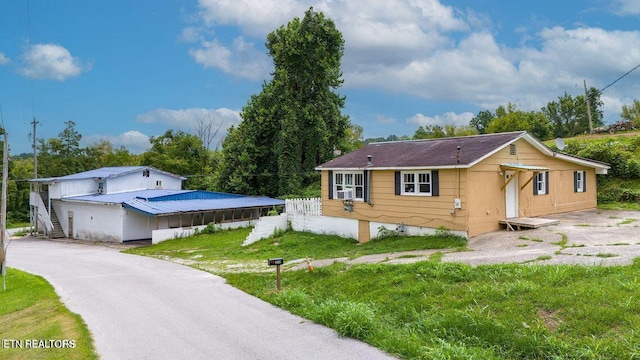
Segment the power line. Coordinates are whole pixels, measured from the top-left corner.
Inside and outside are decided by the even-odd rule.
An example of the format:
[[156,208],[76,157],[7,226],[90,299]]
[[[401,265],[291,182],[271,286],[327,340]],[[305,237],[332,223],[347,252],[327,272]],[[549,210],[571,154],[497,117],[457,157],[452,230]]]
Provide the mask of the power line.
[[[577,108],[585,104],[585,102],[588,102],[588,96],[589,95],[585,94],[584,99],[580,102],[575,104],[564,113],[548,118],[552,122],[560,117],[572,112]],[[597,91],[597,95],[601,95],[605,90],[612,86],[620,80],[624,78],[640,67],[640,64],[637,65],[618,78],[601,89]]]
[[615,80],[611,83],[600,90],[599,91],[598,93],[601,94],[605,90],[616,83],[617,82],[625,77],[635,70],[639,68],[640,68],[640,64],[639,64],[633,68],[617,79]]

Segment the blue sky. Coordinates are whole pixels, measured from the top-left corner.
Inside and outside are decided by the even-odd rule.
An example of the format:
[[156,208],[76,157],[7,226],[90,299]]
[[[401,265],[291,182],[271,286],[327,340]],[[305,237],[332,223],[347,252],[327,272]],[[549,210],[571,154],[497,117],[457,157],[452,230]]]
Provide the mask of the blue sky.
[[[75,122],[85,145],[105,139],[139,154],[149,146],[148,137],[160,135],[170,128],[191,132],[202,118],[222,124],[221,136],[227,127],[240,121],[239,113],[251,95],[260,92],[263,81],[268,81],[272,64],[263,45],[267,34],[296,17],[302,17],[310,5],[334,21],[346,40],[342,67],[344,84],[337,92],[347,97],[344,113],[364,128],[365,137],[411,134],[421,125],[466,124],[477,112],[513,102],[522,110],[536,110],[566,92],[574,96],[583,93],[583,82],[601,89],[640,63],[640,1],[632,0],[505,1],[501,0],[409,0],[387,1],[353,0],[162,0],[122,0],[100,1],[68,0],[13,0],[0,2],[0,104],[13,155],[31,151],[28,136],[33,115],[41,122],[37,129],[38,138],[56,137],[68,119]],[[640,68],[602,93],[606,122],[617,122],[622,105],[640,98]]]

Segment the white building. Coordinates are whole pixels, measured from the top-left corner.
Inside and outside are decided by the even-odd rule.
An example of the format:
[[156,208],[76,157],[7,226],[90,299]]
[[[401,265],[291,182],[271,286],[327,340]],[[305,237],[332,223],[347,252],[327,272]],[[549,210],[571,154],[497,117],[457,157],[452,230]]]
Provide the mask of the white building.
[[181,190],[182,182],[185,178],[145,166],[108,167],[66,176],[30,180],[34,185],[30,200],[32,220],[37,230],[51,237],[64,237],[94,241],[120,242],[151,239],[155,242],[189,233],[195,226],[204,226],[212,222],[229,225],[255,220],[271,208],[284,206],[284,201],[265,197],[255,197],[205,191]]

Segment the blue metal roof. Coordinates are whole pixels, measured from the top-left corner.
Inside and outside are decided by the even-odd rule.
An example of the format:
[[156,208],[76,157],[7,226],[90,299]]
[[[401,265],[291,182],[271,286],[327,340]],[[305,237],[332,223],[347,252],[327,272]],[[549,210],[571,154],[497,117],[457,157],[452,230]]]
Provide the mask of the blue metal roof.
[[167,201],[198,200],[211,200],[230,199],[234,198],[245,197],[243,195],[239,195],[226,193],[217,192],[201,191],[185,191],[181,193],[170,194],[163,196],[159,196],[147,199],[150,201]]
[[258,208],[284,205],[285,201],[266,197],[260,197],[242,196],[242,197],[223,199],[193,200],[165,201],[147,201],[140,199],[135,199],[124,202],[123,205],[127,208],[142,212],[146,214],[155,216],[160,215],[168,215],[173,214],[233,209],[254,208]]
[[185,178],[147,166],[123,166],[121,167],[106,167],[69,175],[58,177],[32,179],[31,182],[51,182],[75,180],[79,180],[101,178],[112,178],[147,169],[185,180]]
[[122,204],[124,207],[154,216],[159,215],[167,215],[185,212],[189,213],[194,212],[263,207],[280,206],[285,205],[285,201],[266,197],[247,196],[216,192],[185,190],[141,190],[128,192],[110,194],[88,195],[65,198],[66,201],[82,201],[115,204]]

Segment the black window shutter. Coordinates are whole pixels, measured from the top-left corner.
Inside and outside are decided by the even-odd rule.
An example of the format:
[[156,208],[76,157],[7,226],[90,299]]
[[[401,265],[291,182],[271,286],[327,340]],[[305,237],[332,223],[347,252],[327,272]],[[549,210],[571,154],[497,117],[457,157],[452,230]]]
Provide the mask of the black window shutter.
[[334,171],[330,170],[328,172],[328,199],[333,199],[333,183],[334,181],[333,176],[333,172]]
[[400,171],[396,171],[395,174],[395,195],[400,195],[401,193],[401,173]]
[[583,175],[582,177],[583,181],[583,192],[586,192],[587,189],[586,188],[587,181],[586,176],[586,171],[582,171]]
[[533,195],[538,195],[538,174],[536,174],[534,175],[533,186]]
[[574,192],[578,192],[578,171],[574,171]]
[[434,170],[431,172],[432,188],[432,192],[431,190],[432,196],[439,196],[439,174],[438,170]]
[[369,170],[365,170],[363,179],[364,181],[364,194],[363,198],[364,202],[369,203],[370,201],[370,183],[371,171]]
[[549,171],[545,172],[545,194],[549,194],[550,183],[549,180]]

